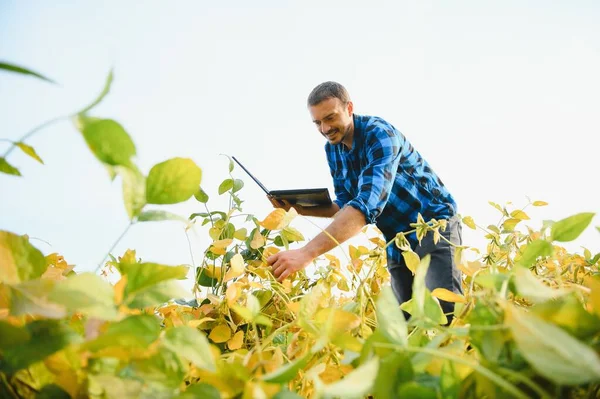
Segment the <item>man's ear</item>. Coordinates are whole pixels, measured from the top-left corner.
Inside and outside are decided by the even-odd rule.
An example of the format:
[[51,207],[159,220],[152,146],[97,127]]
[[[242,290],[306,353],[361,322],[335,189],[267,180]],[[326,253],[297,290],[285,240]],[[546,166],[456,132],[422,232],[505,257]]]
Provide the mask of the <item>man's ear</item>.
[[351,117],[353,113],[353,103],[350,101],[349,101],[347,106],[348,108],[347,107],[348,113]]

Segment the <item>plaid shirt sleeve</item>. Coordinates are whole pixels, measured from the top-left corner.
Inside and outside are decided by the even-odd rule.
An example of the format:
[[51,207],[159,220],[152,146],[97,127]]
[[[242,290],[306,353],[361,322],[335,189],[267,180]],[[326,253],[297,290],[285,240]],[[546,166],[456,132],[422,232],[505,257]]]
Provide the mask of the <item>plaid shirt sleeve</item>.
[[368,134],[366,145],[367,164],[360,174],[358,181],[359,194],[351,200],[347,202],[347,205],[352,206],[363,213],[368,224],[375,223],[378,217],[383,210],[389,198],[400,159],[401,137],[391,129],[385,128],[378,126],[372,126],[371,129],[367,128]]

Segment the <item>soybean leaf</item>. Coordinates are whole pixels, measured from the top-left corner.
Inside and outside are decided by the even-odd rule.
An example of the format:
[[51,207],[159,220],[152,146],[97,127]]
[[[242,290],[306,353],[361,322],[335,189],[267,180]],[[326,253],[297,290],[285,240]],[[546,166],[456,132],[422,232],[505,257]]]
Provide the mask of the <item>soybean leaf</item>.
[[97,338],[84,344],[85,348],[94,351],[113,346],[118,346],[134,348],[146,348],[159,337],[161,329],[159,320],[154,316],[144,314],[138,315],[130,316],[116,323],[109,325],[106,331]]
[[513,338],[523,357],[543,376],[561,385],[577,385],[600,380],[600,359],[592,347],[585,345],[557,326],[548,323],[531,314],[526,313],[512,305],[506,308],[505,323],[510,327]]
[[54,287],[48,298],[53,302],[62,305],[68,310],[74,313],[81,313],[90,317],[105,320],[116,320],[118,315],[114,301],[114,290],[112,286],[100,276],[92,273],[82,273],[73,276],[64,281],[58,282]]
[[16,73],[33,76],[50,83],[56,84],[56,82],[38,73],[26,68],[12,64],[4,62],[0,62],[0,69]]
[[18,142],[14,144],[20,148],[23,152],[39,162],[43,164],[44,164],[43,160],[38,155],[33,147],[21,142]]
[[530,270],[526,268],[517,268],[515,271],[515,284],[518,294],[535,303],[537,303],[552,299],[565,294],[565,290],[554,289],[546,285],[532,274]]
[[403,314],[399,307],[399,304],[390,286],[385,287],[377,300],[376,312],[379,331],[392,343],[397,344],[402,346],[406,346],[408,342],[408,334],[406,322]]
[[221,399],[221,396],[219,390],[213,386],[205,383],[199,383],[190,385],[185,389],[187,390],[175,398],[178,399],[195,399],[199,398],[206,399]]
[[102,119],[81,117],[78,121],[77,125],[92,153],[101,161],[109,165],[120,165],[128,167],[131,166],[131,159],[136,153],[135,145],[130,137],[123,127],[116,121],[109,119]]
[[196,193],[195,192],[194,196],[199,202],[203,203],[207,203],[209,199],[209,197],[207,193],[200,187]]
[[167,302],[172,299],[179,299],[189,297],[190,293],[181,286],[181,284],[173,280],[170,280],[159,283],[138,291],[134,294],[129,295],[126,299],[126,304],[131,308],[144,308],[159,305]]
[[537,239],[528,244],[520,259],[518,263],[520,265],[528,268],[533,265],[536,261],[538,257],[542,256],[543,257],[552,255],[553,251],[552,244],[545,240],[541,239]]
[[79,114],[85,114],[101,102],[108,93],[109,93],[113,79],[113,70],[111,69],[106,79],[104,87],[102,91],[96,99],[89,105],[82,110],[77,113]]
[[187,222],[187,220],[183,217],[173,213],[161,210],[148,210],[142,212],[138,217],[137,221],[140,222],[163,221],[169,221],[167,220],[176,221]]
[[234,184],[234,180],[232,179],[225,179],[219,186],[218,191],[219,195],[221,195],[229,190],[233,188]]
[[27,236],[22,236],[6,231],[0,231],[0,282],[10,284],[18,283],[24,281],[35,279],[41,276],[46,269],[46,262],[43,255],[38,249],[31,245]]
[[146,204],[146,196],[145,192],[146,186],[145,177],[133,163],[130,167],[123,167],[119,166],[117,170],[122,179],[123,197],[125,207],[130,220],[132,220],[139,215],[141,211]]
[[21,174],[19,170],[15,167],[6,161],[6,159],[2,157],[0,157],[0,172],[11,175],[20,176],[21,176]]
[[206,337],[196,329],[188,326],[180,326],[167,330],[163,341],[163,345],[200,368],[213,372],[217,369],[210,349],[210,345]]
[[146,183],[146,194],[147,202],[153,204],[174,204],[188,200],[193,194],[197,192],[201,182],[202,172],[200,168],[190,159],[184,158],[174,158],[155,165],[150,171]]
[[587,227],[591,222],[595,214],[593,213],[580,213],[561,220],[552,225],[552,240],[562,242],[567,242],[576,239]]
[[13,346],[21,344],[27,342],[31,336],[28,330],[24,327],[17,326],[13,325],[6,321],[0,320],[0,336],[3,338],[0,341],[0,349],[4,350]]
[[27,332],[28,339],[3,351],[3,360],[1,368],[10,374],[41,360],[73,343],[79,342],[82,339],[64,323],[60,321],[50,320],[36,320],[31,322],[24,327]]
[[304,356],[298,358],[291,362],[286,364],[271,372],[262,376],[261,379],[266,382],[273,383],[277,383],[281,384],[286,383],[295,378],[299,370],[305,367],[308,362],[312,356],[312,352],[308,351]]
[[120,263],[119,267],[122,273],[127,276],[127,285],[124,292],[125,297],[135,294],[144,289],[164,281],[175,279],[185,279],[189,268],[185,266],[169,266],[153,263]]
[[414,376],[414,371],[409,357],[405,354],[401,352],[393,352],[380,360],[379,371],[376,378],[374,389],[374,396],[378,398],[396,398],[396,387],[405,382],[413,380]]
[[64,307],[48,300],[48,296],[53,289],[55,284],[53,280],[39,279],[26,281],[19,284],[13,284],[9,286],[11,294],[10,309],[10,314],[14,316],[27,315],[34,315],[43,316],[47,318],[61,318],[65,316],[66,312]]
[[242,180],[238,179],[234,179],[232,188],[232,192],[235,193],[242,189],[244,185],[244,183]]
[[96,375],[91,372],[88,376],[87,390],[92,398],[108,398],[131,399],[136,399],[144,396],[143,395],[142,391],[144,384],[137,379],[135,379],[120,377],[108,374],[102,374]]
[[332,384],[326,385],[323,389],[323,393],[326,398],[332,398],[339,397],[351,399],[352,398],[362,398],[373,390],[374,385],[379,368],[379,358],[375,356],[371,359],[348,374],[342,379]]

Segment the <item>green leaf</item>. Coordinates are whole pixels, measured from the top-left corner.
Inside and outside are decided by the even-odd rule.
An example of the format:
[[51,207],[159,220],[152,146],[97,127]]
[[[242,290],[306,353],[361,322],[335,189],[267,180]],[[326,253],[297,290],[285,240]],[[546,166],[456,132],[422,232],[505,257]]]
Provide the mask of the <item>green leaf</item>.
[[219,390],[213,386],[205,383],[200,383],[196,384],[190,385],[185,389],[187,390],[175,398],[178,399],[195,399],[199,398],[206,399],[221,399],[221,396]]
[[131,308],[144,308],[152,306],[156,306],[167,302],[173,299],[178,299],[190,297],[190,293],[182,287],[180,283],[171,280],[169,281],[165,281],[144,289],[134,294],[127,297],[126,302],[127,306]]
[[71,399],[71,395],[58,385],[54,384],[46,384],[37,394],[35,399]]
[[6,231],[0,231],[0,282],[9,284],[13,284],[38,278],[46,271],[46,261],[42,253],[36,248],[30,244],[28,236],[24,235],[22,236]]
[[86,342],[83,346],[92,351],[96,351],[107,347],[118,346],[129,348],[146,348],[158,338],[161,330],[161,326],[159,321],[155,316],[145,315],[136,315],[128,317],[119,322],[111,324],[104,333],[94,340]]
[[587,227],[591,222],[595,214],[593,213],[580,213],[558,221],[552,227],[552,241],[567,242],[576,239]]
[[413,307],[413,311],[412,315],[418,318],[424,316],[426,292],[428,291],[425,284],[425,280],[426,276],[430,263],[431,255],[426,255],[420,262],[417,268],[413,281],[413,292],[412,299],[414,303]]
[[127,276],[127,284],[124,291],[124,302],[130,306],[137,308],[151,306],[166,302],[170,299],[185,297],[189,295],[177,282],[168,280],[179,279],[185,279],[189,268],[185,266],[169,266],[152,263],[119,263],[120,272]]
[[304,241],[304,237],[301,232],[294,228],[290,226],[286,226],[281,232],[282,236],[286,238],[289,242],[295,242]]
[[77,113],[81,115],[85,114],[101,102],[108,93],[109,93],[113,79],[113,70],[111,69],[106,79],[104,87],[102,91],[99,95],[90,105],[86,107],[82,110]]
[[159,210],[148,210],[142,212],[138,217],[137,221],[140,222],[163,221],[180,221],[185,223],[188,221],[183,217],[170,212]]
[[16,65],[3,62],[0,62],[0,69],[16,73],[33,76],[48,82],[51,83],[56,84],[56,82],[38,73],[28,69]]
[[142,381],[127,378],[123,378],[112,375],[103,374],[97,375],[90,373],[87,375],[88,381],[88,386],[87,390],[91,399],[106,399],[110,398],[129,399],[135,399],[143,397],[142,394],[142,389],[144,385]]
[[14,316],[27,315],[34,315],[43,316],[47,318],[61,318],[67,315],[63,306],[48,301],[48,296],[54,288],[55,282],[51,280],[38,279],[36,280],[26,281],[19,284],[13,284],[9,286],[11,294],[10,307],[10,314]]
[[219,195],[221,195],[229,190],[233,188],[234,183],[233,179],[225,179],[219,186],[218,191]]
[[31,337],[28,330],[24,327],[15,326],[5,321],[0,320],[0,336],[3,338],[0,341],[0,349],[4,350],[14,346],[14,345],[18,345],[28,341]]
[[399,304],[390,286],[385,287],[377,300],[376,308],[376,312],[379,330],[391,343],[406,346],[408,342],[408,334],[406,322],[403,313],[399,308]]
[[127,276],[127,285],[124,292],[125,296],[133,294],[145,288],[167,280],[176,279],[185,279],[188,271],[188,266],[170,266],[153,263],[120,263],[119,267],[122,273]]
[[397,394],[397,398],[408,398],[431,399],[437,399],[438,397],[436,390],[432,388],[421,385],[415,381],[411,381],[401,385],[398,389]]
[[379,367],[379,371],[376,378],[374,388],[374,397],[379,398],[396,398],[396,387],[405,382],[413,380],[414,374],[410,358],[405,354],[401,352],[393,352],[381,359]]
[[244,184],[244,182],[243,181],[239,179],[236,179],[233,181],[232,192],[235,193],[239,191],[243,188]]
[[0,172],[11,175],[20,176],[21,176],[21,174],[19,170],[6,161],[6,159],[2,157],[0,157]]
[[146,183],[144,175],[139,170],[133,163],[130,167],[125,167],[119,166],[117,170],[122,179],[123,198],[125,207],[130,220],[132,220],[139,215],[141,211],[146,204]]
[[542,257],[551,256],[553,252],[553,248],[552,244],[545,240],[541,239],[537,239],[528,244],[520,259],[518,263],[520,265],[528,268],[533,265],[536,261],[538,257]]
[[199,202],[203,203],[207,203],[209,199],[209,197],[207,193],[200,187],[196,193],[195,192],[194,196]]
[[88,146],[94,155],[101,161],[109,165],[114,165],[131,166],[131,159],[136,153],[135,145],[123,127],[116,121],[109,119],[102,119],[81,117],[78,121],[78,126]]
[[283,389],[273,396],[273,399],[302,399],[302,397],[295,393],[284,388],[285,389]]
[[531,309],[531,312],[548,322],[563,328],[569,333],[579,338],[584,339],[590,338],[598,331],[600,331],[600,319],[592,314],[588,313],[576,294],[572,293],[558,298],[554,300],[534,305]]
[[146,182],[146,190],[147,202],[153,204],[174,204],[188,200],[193,194],[197,192],[201,182],[202,172],[200,168],[190,159],[184,158],[173,158],[156,165],[151,169]]
[[80,342],[81,338],[64,323],[62,321],[48,320],[35,320],[28,324],[24,327],[29,337],[26,341],[8,348],[3,351],[3,363],[1,368],[9,374],[42,360],[72,343]]
[[119,317],[117,311],[114,301],[114,291],[112,285],[99,276],[93,273],[83,273],[74,275],[66,280],[56,283],[48,298],[53,302],[62,305],[69,311],[73,313],[77,312],[95,318],[103,320],[115,320]]
[[14,144],[19,147],[24,153],[28,155],[42,164],[44,164],[43,160],[38,155],[33,147],[21,142],[18,142]]
[[548,323],[531,314],[526,313],[511,305],[506,310],[505,323],[510,327],[513,338],[523,357],[544,377],[561,385],[579,385],[600,380],[600,359],[594,349],[582,343],[557,326]]
[[373,389],[379,369],[379,357],[374,357],[348,374],[342,379],[332,384],[326,385],[323,389],[324,398],[330,398],[341,397],[346,399],[357,398],[362,398],[370,393]]
[[462,379],[457,372],[453,362],[446,360],[443,364],[439,383],[441,390],[441,397],[448,398],[456,398],[460,397],[460,391],[461,385],[463,380]]
[[298,375],[298,371],[305,367],[308,362],[313,354],[310,350],[305,355],[292,361],[277,369],[260,377],[262,381],[270,383],[277,383],[281,384],[286,383],[290,381]]
[[518,294],[534,303],[537,303],[552,299],[565,294],[565,290],[554,289],[546,285],[534,276],[528,268],[515,268],[515,284]]
[[168,329],[163,340],[163,345],[185,359],[191,362],[198,367],[212,372],[216,371],[216,366],[210,349],[210,345],[206,337],[196,329],[188,326],[181,326]]

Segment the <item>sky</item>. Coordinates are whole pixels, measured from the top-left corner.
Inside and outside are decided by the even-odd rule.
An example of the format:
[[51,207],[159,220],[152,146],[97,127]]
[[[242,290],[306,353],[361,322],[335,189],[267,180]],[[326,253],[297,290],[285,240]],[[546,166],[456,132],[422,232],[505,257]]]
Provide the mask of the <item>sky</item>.
[[[236,156],[270,189],[324,187],[333,188],[323,148],[325,142],[312,123],[305,103],[309,92],[322,81],[333,80],[342,83],[350,93],[356,113],[383,117],[401,131],[435,170],[457,200],[460,213],[485,226],[497,222],[499,215],[487,201],[523,206],[528,198],[549,202],[546,208],[527,208],[531,226],[539,228],[543,219],[558,220],[579,212],[600,212],[598,149],[600,125],[600,3],[596,1],[329,1],[176,1],[145,1],[59,2],[0,0],[0,60],[31,68],[59,82],[56,86],[28,77],[0,72],[0,138],[15,140],[34,127],[57,116],[68,115],[86,106],[100,91],[111,67],[115,76],[111,92],[92,114],[117,120],[123,125],[138,147],[136,161],[145,174],[155,164],[173,157],[190,157],[203,169],[202,187],[210,196],[210,210],[221,210],[228,205],[225,197],[217,195],[217,187],[228,175],[226,154]],[[0,174],[0,229],[32,236],[32,243],[44,253],[59,252],[80,271],[93,270],[128,223],[119,181],[111,182],[105,170],[87,148],[79,132],[66,120],[47,128],[28,141],[46,162],[43,166],[15,151],[7,159],[23,173],[22,179]],[[117,255],[132,247],[143,260],[172,264],[190,263],[190,252],[182,224],[174,222],[136,224],[113,251]],[[244,211],[264,218],[272,208],[262,192],[238,167],[232,173],[247,182],[241,193]],[[591,227],[568,249],[580,251],[583,244],[595,252],[600,251],[600,235]],[[192,251],[197,261],[210,241],[206,228],[196,228],[191,238]],[[309,238],[315,236],[329,221],[300,219],[292,223]],[[205,209],[193,199],[183,204],[159,207],[185,216]],[[463,229],[466,245],[484,246],[483,233]],[[591,224],[600,225],[600,215]],[[7,143],[0,142],[2,154]]]

